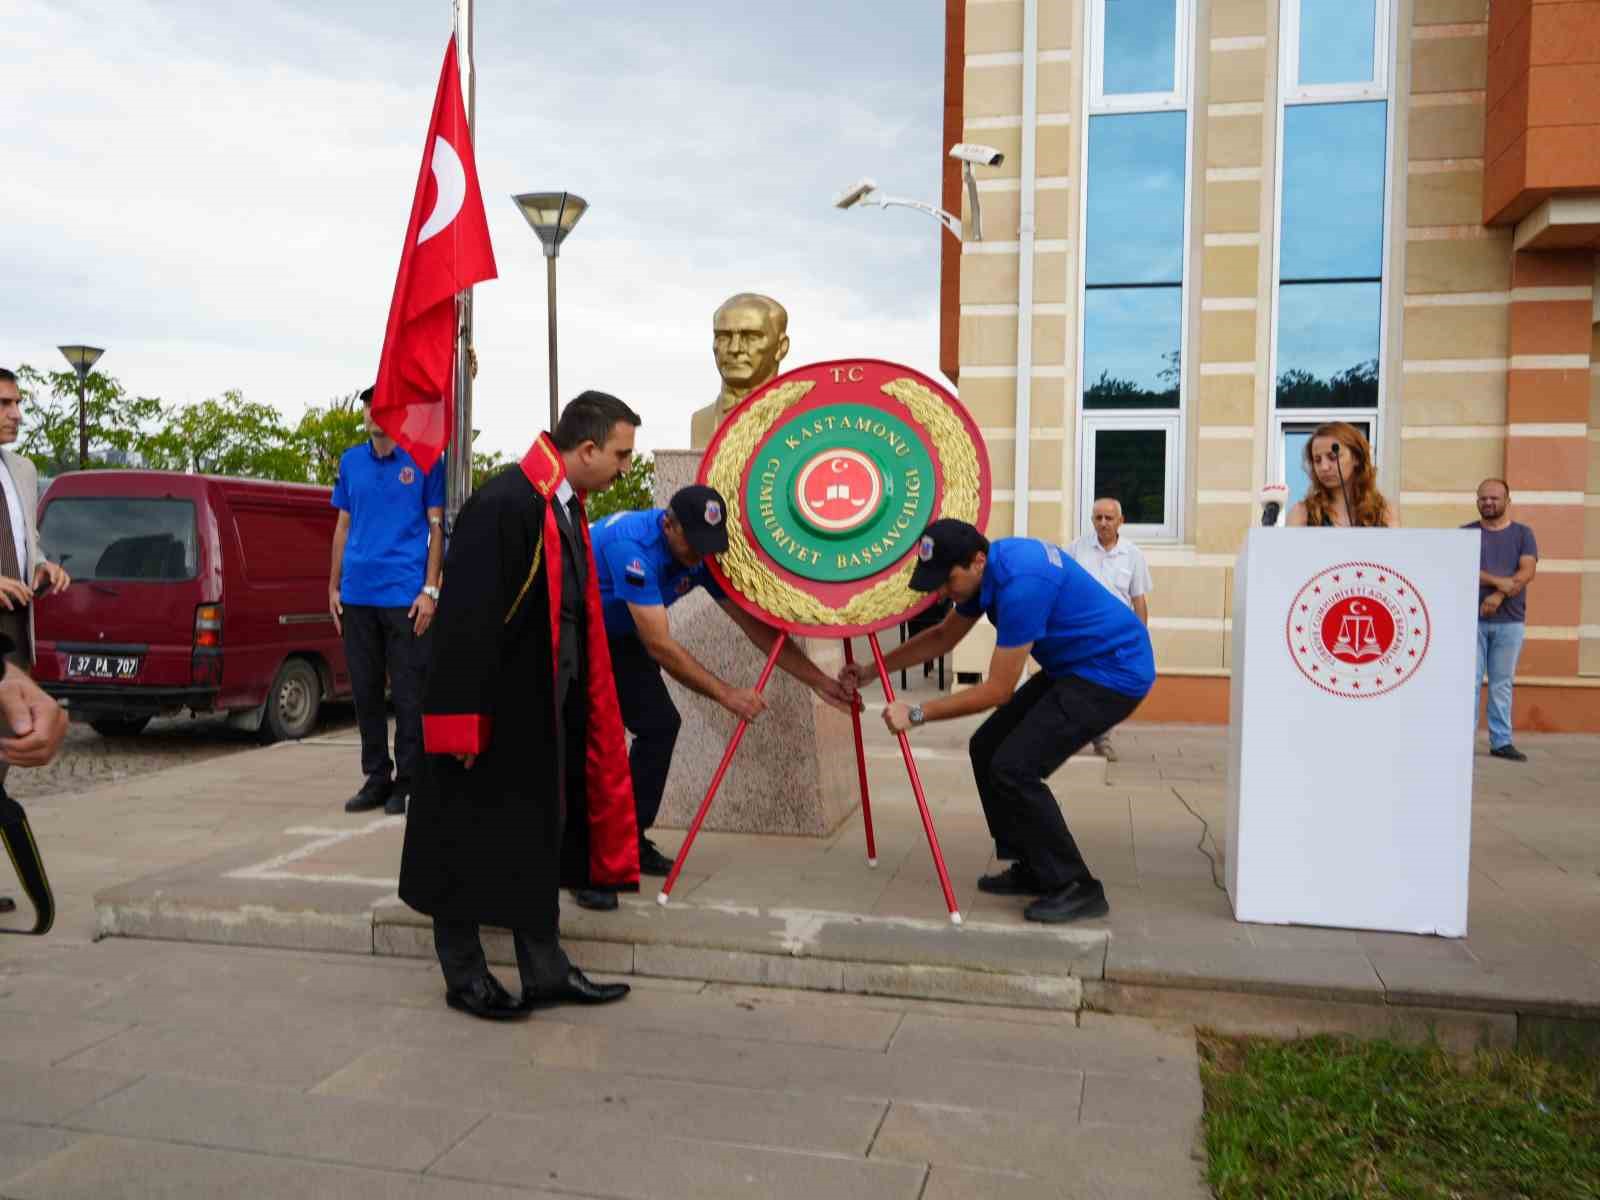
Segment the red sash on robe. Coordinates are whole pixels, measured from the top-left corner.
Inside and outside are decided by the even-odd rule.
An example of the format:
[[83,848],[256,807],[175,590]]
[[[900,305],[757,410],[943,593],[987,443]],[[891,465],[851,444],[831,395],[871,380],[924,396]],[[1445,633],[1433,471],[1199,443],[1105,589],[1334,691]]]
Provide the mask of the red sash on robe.
[[[587,660],[586,799],[589,824],[590,882],[598,887],[635,885],[639,882],[638,829],[624,729],[616,694],[586,513],[580,529],[588,561],[584,602]],[[563,572],[561,558],[563,546],[555,515],[556,492],[566,474],[564,462],[549,435],[542,433],[519,464],[526,478],[546,501],[542,534],[550,608],[553,672],[557,664]],[[585,495],[577,492],[581,506]]]

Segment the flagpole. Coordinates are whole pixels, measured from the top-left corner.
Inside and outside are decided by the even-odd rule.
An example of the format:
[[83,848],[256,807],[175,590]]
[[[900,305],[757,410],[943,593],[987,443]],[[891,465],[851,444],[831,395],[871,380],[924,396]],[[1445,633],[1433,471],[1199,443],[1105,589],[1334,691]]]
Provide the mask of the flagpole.
[[[455,401],[453,423],[447,457],[447,528],[451,527],[472,489],[472,455],[473,425],[472,420],[473,378],[471,359],[473,324],[473,293],[470,287],[457,294],[457,336],[455,352]],[[454,25],[469,136],[475,150],[475,75],[474,42],[475,9],[474,0],[454,0]]]

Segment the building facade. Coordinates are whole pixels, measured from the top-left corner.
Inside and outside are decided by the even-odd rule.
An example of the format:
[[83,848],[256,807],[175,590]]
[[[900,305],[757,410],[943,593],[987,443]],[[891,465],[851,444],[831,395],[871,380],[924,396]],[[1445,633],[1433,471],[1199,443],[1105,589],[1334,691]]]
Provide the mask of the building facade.
[[964,243],[944,237],[941,360],[987,439],[996,488],[990,534],[1020,533],[1066,541],[1086,530],[1094,496],[1116,494],[1155,574],[1151,627],[1161,678],[1141,717],[1226,721],[1233,564],[1265,483],[1285,482],[1296,500],[1306,484],[1299,457],[1311,428],[1327,418],[1351,421],[1371,438],[1382,487],[1407,527],[1453,527],[1476,518],[1474,490],[1484,476],[1507,478],[1516,518],[1534,527],[1542,550],[1516,692],[1516,723],[1525,729],[1600,730],[1600,45],[1600,0],[947,0],[946,142],[982,142],[1006,153],[1001,167],[977,170],[983,240],[977,240],[957,163],[946,162],[944,206],[963,211]]

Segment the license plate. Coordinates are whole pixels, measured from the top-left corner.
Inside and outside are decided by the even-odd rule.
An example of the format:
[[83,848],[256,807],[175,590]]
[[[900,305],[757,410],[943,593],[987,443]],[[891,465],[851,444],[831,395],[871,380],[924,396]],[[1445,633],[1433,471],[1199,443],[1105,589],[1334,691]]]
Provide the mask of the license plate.
[[117,680],[135,679],[139,672],[140,656],[81,654],[71,654],[67,660],[67,676]]

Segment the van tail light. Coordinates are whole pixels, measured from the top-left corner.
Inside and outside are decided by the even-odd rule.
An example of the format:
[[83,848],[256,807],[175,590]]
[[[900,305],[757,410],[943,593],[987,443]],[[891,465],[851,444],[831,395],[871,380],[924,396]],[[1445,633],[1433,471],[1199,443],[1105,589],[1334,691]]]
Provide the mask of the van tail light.
[[196,613],[194,635],[194,648],[199,649],[219,649],[221,645],[223,608],[220,604],[197,606]]
[[223,607],[219,604],[197,605],[195,619],[191,677],[194,684],[220,686],[222,679],[223,658],[222,651]]

